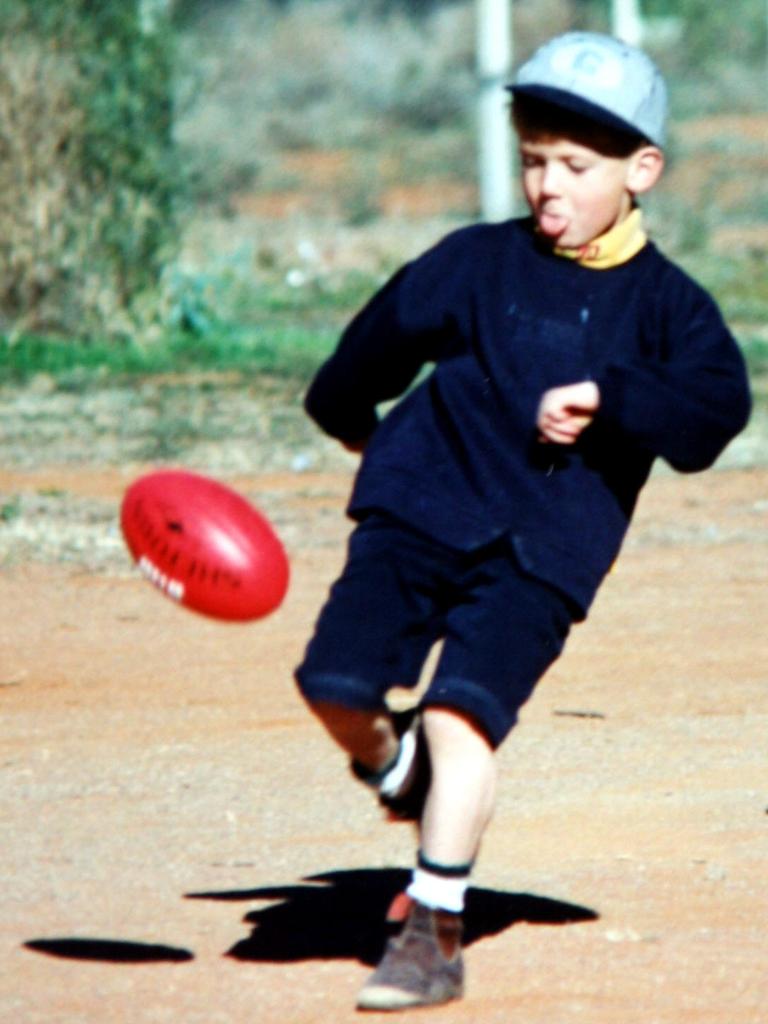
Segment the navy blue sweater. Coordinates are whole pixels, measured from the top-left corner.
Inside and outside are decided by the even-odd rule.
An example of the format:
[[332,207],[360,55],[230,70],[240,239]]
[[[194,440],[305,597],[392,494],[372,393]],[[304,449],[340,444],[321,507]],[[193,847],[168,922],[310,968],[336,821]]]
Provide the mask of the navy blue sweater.
[[[460,229],[400,270],[350,323],[332,357],[321,368],[307,393],[306,410],[328,434],[352,443],[369,437],[348,510],[355,519],[374,509],[387,511],[451,547],[469,551],[506,536],[524,570],[567,593],[584,616],[600,583],[618,553],[640,490],[657,455],[682,472],[706,469],[747,422],[751,404],[744,361],[712,298],[649,242],[631,261],[609,270],[593,270],[552,254],[538,239],[529,219]],[[542,445],[534,423],[540,398],[549,387],[588,380],[597,382],[602,400],[596,418],[574,446]],[[408,394],[380,420],[377,405]],[[435,366],[422,382],[407,390],[426,363]]]

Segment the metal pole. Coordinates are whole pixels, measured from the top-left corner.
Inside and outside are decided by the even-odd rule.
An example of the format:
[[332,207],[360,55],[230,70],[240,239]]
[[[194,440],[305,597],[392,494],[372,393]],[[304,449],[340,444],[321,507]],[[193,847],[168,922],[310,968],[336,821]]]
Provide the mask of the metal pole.
[[511,0],[477,0],[477,66],[479,81],[478,117],[479,149],[479,180],[480,202],[483,219],[491,221],[503,220],[511,216],[513,209],[512,164],[512,135],[508,112],[508,95],[503,88],[509,81],[512,64],[512,33]]
[[611,7],[612,34],[630,45],[639,46],[643,44],[643,22],[639,0],[612,0]]

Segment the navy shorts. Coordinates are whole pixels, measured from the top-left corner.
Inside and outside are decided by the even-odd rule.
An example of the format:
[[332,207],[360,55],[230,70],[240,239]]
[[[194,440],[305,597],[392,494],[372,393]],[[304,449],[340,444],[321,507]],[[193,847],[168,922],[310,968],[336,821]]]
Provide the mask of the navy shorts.
[[434,673],[422,700],[422,705],[456,708],[476,721],[494,747],[499,745],[517,721],[518,712],[547,668],[559,656],[576,613],[565,595],[521,571],[510,546],[504,540],[473,552],[457,552],[391,518],[377,514],[362,520],[350,537],[347,563],[319,616],[314,634],[295,676],[307,702],[329,702],[360,710],[375,710],[384,706],[386,692],[394,687],[414,688],[419,682],[427,655],[437,642],[444,641]]

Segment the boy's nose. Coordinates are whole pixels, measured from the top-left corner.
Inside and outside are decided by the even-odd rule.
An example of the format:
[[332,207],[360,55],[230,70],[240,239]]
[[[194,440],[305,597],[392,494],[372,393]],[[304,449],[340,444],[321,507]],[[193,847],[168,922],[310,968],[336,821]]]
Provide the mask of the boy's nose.
[[540,184],[541,191],[543,195],[550,196],[558,195],[560,190],[560,177],[557,166],[552,163],[546,163],[542,169]]

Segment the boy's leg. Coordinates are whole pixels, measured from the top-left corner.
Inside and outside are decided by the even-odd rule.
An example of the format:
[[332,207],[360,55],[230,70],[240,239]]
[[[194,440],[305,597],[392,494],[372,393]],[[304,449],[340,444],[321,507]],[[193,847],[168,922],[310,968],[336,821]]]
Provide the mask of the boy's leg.
[[451,708],[429,707],[424,712],[424,726],[429,749],[433,776],[421,823],[421,851],[430,862],[451,865],[469,864],[476,858],[482,836],[493,812],[496,782],[496,764],[493,748],[484,734],[467,716]]
[[446,640],[436,674],[425,696],[424,724],[432,767],[432,781],[421,822],[421,850],[407,895],[412,901],[401,936],[391,941],[378,968],[359,995],[360,1008],[386,1010],[448,1001],[462,995],[461,914],[471,869],[493,809],[496,773],[493,753],[516,722],[518,709],[531,694],[538,679],[560,652],[572,620],[567,602],[547,587],[510,570],[509,563],[498,562],[498,574],[492,561],[485,562],[475,593],[477,600],[459,605],[448,615]]
[[312,706],[313,711],[339,746],[348,753],[353,760],[364,766],[373,774],[379,773],[395,760],[399,748],[399,741],[393,725],[391,716],[386,708],[373,711],[351,709],[331,702],[317,701]]
[[[436,559],[431,543],[402,525],[381,516],[371,516],[358,525],[350,537],[348,558],[342,574],[332,587],[300,666],[296,669],[296,679],[304,699],[332,737],[351,757],[354,775],[378,790],[383,804],[388,807],[410,783],[424,749],[413,714],[389,712],[385,696],[393,686],[408,688],[416,686],[425,660],[440,634],[442,618],[435,606],[433,576],[444,552]],[[397,770],[389,776],[388,769],[396,764]]]
[[493,808],[496,772],[493,748],[481,730],[465,714],[448,708],[430,707],[424,713],[424,725],[432,768],[432,779],[421,823],[419,860],[407,893],[411,901],[402,935],[391,941],[381,962],[358,996],[359,1009],[395,1010],[410,1006],[438,1004],[460,997],[463,992],[463,963],[461,954],[462,912],[471,868]]

